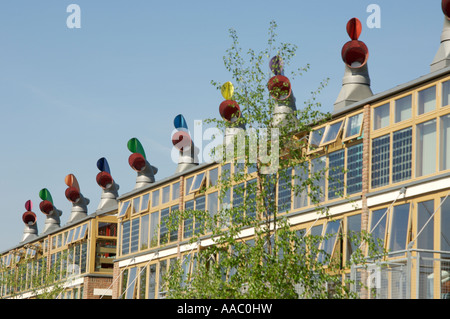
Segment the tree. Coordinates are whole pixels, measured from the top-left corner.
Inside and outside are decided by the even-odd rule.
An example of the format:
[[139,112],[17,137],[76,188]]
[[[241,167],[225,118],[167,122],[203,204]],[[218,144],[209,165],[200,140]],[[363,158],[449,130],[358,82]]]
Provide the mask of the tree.
[[[228,163],[222,167],[229,168],[234,167],[232,173],[226,169],[215,187],[220,189],[220,209],[214,214],[201,210],[180,210],[179,215],[168,223],[173,230],[186,226],[187,220],[192,227],[192,244],[207,235],[213,240],[214,244],[199,248],[178,261],[166,278],[167,298],[341,298],[356,297],[349,288],[349,282],[343,282],[342,270],[347,262],[342,260],[339,249],[332,254],[328,247],[343,236],[348,240],[354,240],[357,248],[349,263],[363,263],[362,243],[370,243],[370,236],[362,232],[355,234],[343,234],[339,222],[333,223],[325,208],[319,205],[324,193],[323,183],[328,168],[322,166],[318,156],[307,151],[312,145],[306,139],[313,126],[330,118],[330,114],[321,112],[317,97],[326,85],[327,80],[322,81],[301,109],[297,109],[294,96],[289,82],[309,69],[309,65],[293,70],[287,82],[283,75],[295,54],[298,46],[287,43],[277,43],[277,23],[271,21],[267,48],[258,53],[250,48],[247,52],[248,61],[244,57],[236,31],[230,28],[231,46],[224,57],[224,64],[236,85],[212,81],[212,85],[223,92],[226,102],[221,110],[222,119],[207,119],[222,130],[235,133],[223,148],[215,149],[215,157],[226,157]],[[290,202],[290,196],[275,198],[276,189],[280,193],[303,195],[316,205],[318,217],[327,217],[334,228],[327,236],[314,235],[306,230],[294,230],[284,214],[288,209],[285,204]],[[252,233],[251,237],[243,237],[243,232]],[[269,142],[271,147],[270,155],[266,152]],[[271,70],[266,72],[266,67],[270,62]],[[268,155],[255,157],[255,153]],[[246,148],[239,147],[243,142]]]

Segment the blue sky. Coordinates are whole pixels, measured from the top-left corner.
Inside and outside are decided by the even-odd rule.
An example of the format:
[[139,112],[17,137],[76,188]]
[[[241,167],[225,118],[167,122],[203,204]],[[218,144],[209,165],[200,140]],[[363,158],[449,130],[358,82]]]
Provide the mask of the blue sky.
[[[282,1],[161,1],[139,0],[119,1],[65,0],[5,0],[0,3],[0,197],[2,204],[0,214],[0,252],[18,244],[22,238],[24,226],[22,219],[26,200],[32,200],[38,219],[39,232],[43,231],[45,218],[39,209],[38,191],[45,187],[51,192],[56,207],[62,210],[61,224],[65,225],[70,215],[71,204],[64,196],[66,175],[72,173],[77,177],[82,193],[90,199],[89,214],[98,207],[101,191],[95,180],[98,170],[95,164],[100,157],[107,157],[113,177],[120,186],[119,194],[124,194],[134,187],[136,174],[128,165],[129,152],[126,145],[130,138],[137,137],[142,143],[151,164],[158,167],[157,180],[173,175],[177,166],[171,159],[173,117],[182,112],[191,128],[194,120],[219,117],[218,108],[223,99],[220,93],[210,84],[211,80],[225,82],[231,79],[224,67],[222,58],[231,43],[228,30],[233,27],[238,33],[242,47],[262,50],[267,42],[267,31],[271,20],[277,21],[279,40],[296,44],[298,49],[294,62],[298,67],[310,64],[310,70],[292,83],[298,104],[305,100],[324,78],[331,78],[320,99],[324,112],[331,111],[340,90],[344,69],[340,54],[343,44],[349,40],[345,27],[348,19],[358,17],[364,25],[360,40],[365,42],[370,52],[368,65],[374,93],[378,93],[426,74],[437,50],[444,17],[440,7],[441,0],[415,1],[400,0]],[[81,29],[68,29],[66,7],[73,3],[79,5],[81,12]],[[377,4],[381,10],[381,28],[368,28],[366,21],[370,14],[366,10],[369,4]]]

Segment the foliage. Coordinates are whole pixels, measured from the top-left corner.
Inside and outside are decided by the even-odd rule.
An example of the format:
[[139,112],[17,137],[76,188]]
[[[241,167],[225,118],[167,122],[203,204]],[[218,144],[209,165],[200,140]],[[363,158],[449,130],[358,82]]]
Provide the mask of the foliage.
[[[248,61],[244,57],[236,31],[230,29],[231,45],[224,57],[225,68],[229,71],[236,87],[232,98],[241,106],[241,117],[233,122],[214,119],[206,120],[225,130],[230,127],[241,127],[252,128],[264,133],[256,137],[261,141],[266,133],[270,142],[277,140],[278,144],[272,144],[272,154],[276,146],[280,151],[276,170],[271,170],[271,164],[259,157],[254,163],[254,155],[248,146],[243,154],[238,152],[237,142],[233,146],[232,172],[223,173],[216,186],[220,191],[220,206],[216,215],[203,211],[181,210],[172,225],[173,229],[184,226],[180,221],[195,220],[191,244],[207,238],[213,241],[212,245],[201,246],[187,254],[173,268],[166,278],[168,298],[356,298],[350,287],[351,282],[343,276],[343,271],[353,263],[364,263],[364,256],[361,248],[365,245],[375,246],[369,235],[363,232],[355,234],[345,234],[341,226],[326,236],[312,235],[309,230],[292,228],[285,213],[289,211],[275,196],[276,190],[291,189],[296,196],[306,194],[317,207],[317,216],[332,220],[325,207],[320,206],[324,190],[321,183],[325,178],[327,167],[310,171],[309,165],[317,156],[306,152],[308,145],[306,137],[312,126],[330,118],[330,114],[322,113],[317,97],[326,85],[327,80],[321,82],[318,88],[299,110],[295,106],[295,98],[293,94],[285,101],[278,101],[269,94],[267,87],[268,79],[273,76],[267,66],[271,57],[276,55],[282,58],[285,68],[289,67],[298,47],[288,43],[277,43],[277,24],[272,21],[269,27],[267,48],[258,53],[250,48],[247,52]],[[280,125],[273,120],[274,111],[280,106],[290,107],[292,111]],[[342,246],[352,240],[357,248],[350,260],[343,260]],[[290,73],[289,77],[291,81],[309,69],[309,64]],[[245,134],[238,137],[245,138],[245,145],[251,145],[251,136]],[[212,80],[213,86],[220,90],[223,84]],[[334,251],[327,250],[329,243],[336,243]],[[223,153],[224,149],[219,149],[215,155]],[[259,145],[258,154],[261,148],[268,145]],[[209,184],[202,191],[208,191]],[[233,201],[229,200],[233,193]]]

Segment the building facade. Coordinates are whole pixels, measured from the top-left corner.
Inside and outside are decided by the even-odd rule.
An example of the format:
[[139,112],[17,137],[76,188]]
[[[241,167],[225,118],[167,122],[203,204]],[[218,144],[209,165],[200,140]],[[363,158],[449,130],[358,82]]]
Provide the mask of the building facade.
[[[354,288],[362,298],[440,299],[449,297],[450,277],[450,110],[450,25],[450,9],[443,0],[444,25],[440,46],[430,68],[430,73],[381,93],[373,94],[370,88],[367,46],[358,38],[362,27],[357,19],[350,20],[347,25],[350,41],[344,45],[342,52],[345,70],[342,88],[330,121],[313,127],[306,135],[308,140],[306,152],[314,155],[309,172],[322,168],[341,168],[345,170],[329,170],[319,186],[323,193],[319,206],[326,207],[333,220],[317,215],[317,205],[310,200],[306,193],[295,194],[288,188],[276,187],[275,201],[287,206],[283,212],[294,229],[323,235],[341,233],[326,249],[330,254],[337,252],[347,261],[355,249],[345,238],[347,232],[366,230],[382,243],[388,252],[387,257],[367,268],[355,266],[345,270],[343,276],[366,283],[371,289],[360,292],[357,284]],[[44,265],[50,270],[57,260],[62,259],[60,276],[64,276],[60,297],[73,298],[109,298],[146,299],[165,298],[164,277],[173,261],[184,259],[187,271],[191,271],[193,256],[201,247],[211,245],[210,234],[206,234],[195,244],[189,242],[196,230],[195,220],[184,220],[177,231],[169,231],[166,218],[181,210],[199,210],[214,215],[222,208],[240,204],[238,195],[232,192],[220,201],[218,180],[223,173],[239,174],[242,168],[232,163],[208,163],[197,165],[195,158],[195,145],[185,144],[193,149],[188,156],[181,156],[175,175],[155,181],[156,169],[147,160],[142,146],[137,139],[131,139],[128,145],[130,152],[129,164],[137,173],[136,188],[121,195],[109,191],[108,204],[91,215],[85,214],[66,225],[39,236],[27,236],[33,232],[26,229],[24,242],[2,254],[5,275],[24,267],[26,272],[19,272],[22,284],[13,291],[6,283],[1,286],[1,297],[31,298],[37,293],[26,279],[34,273],[41,277]],[[290,169],[293,183],[302,179],[305,170]],[[176,129],[186,128],[183,117],[176,117]],[[246,185],[256,181],[257,175],[251,170]],[[246,240],[252,240],[252,229],[241,235]],[[290,112],[289,108],[281,106],[277,115]],[[74,212],[80,212],[78,202],[74,201]],[[102,172],[108,172],[104,164],[98,166]],[[113,186],[111,182],[102,187],[106,190]],[[74,184],[69,177],[69,189]]]

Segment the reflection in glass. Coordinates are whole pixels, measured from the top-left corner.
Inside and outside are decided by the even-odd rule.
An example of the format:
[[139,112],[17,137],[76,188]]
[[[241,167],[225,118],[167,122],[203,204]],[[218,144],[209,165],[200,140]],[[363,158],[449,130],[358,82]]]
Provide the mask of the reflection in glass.
[[437,87],[433,86],[418,92],[418,106],[417,104],[418,115],[420,115],[431,111],[436,109],[436,88]]
[[344,134],[344,138],[348,138],[354,136],[359,135],[361,131],[361,127],[363,118],[363,113],[360,113],[355,115],[348,118],[347,121],[345,130]]
[[411,108],[412,102],[412,97],[413,96],[409,95],[395,101],[395,123],[397,123],[411,118],[412,114]]
[[390,115],[390,105],[391,104],[387,103],[383,105],[375,108],[374,111],[374,121],[373,125],[374,129],[375,130],[388,126],[390,123],[389,117]]
[[417,125],[416,130],[416,177],[422,176],[434,173],[436,170],[436,119],[431,120]]
[[390,232],[390,238],[389,251],[392,252],[406,249],[408,230],[409,215],[410,209],[409,210],[410,205],[409,203],[401,205],[394,206],[392,213],[392,222]]

